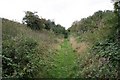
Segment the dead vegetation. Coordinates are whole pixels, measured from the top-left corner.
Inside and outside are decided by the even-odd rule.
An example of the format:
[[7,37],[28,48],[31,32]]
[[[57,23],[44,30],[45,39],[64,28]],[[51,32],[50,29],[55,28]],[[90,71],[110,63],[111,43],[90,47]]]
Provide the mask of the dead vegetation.
[[85,42],[78,43],[76,39],[74,37],[70,37],[70,42],[73,48],[78,54],[82,54],[83,53],[87,50],[88,46],[89,45]]

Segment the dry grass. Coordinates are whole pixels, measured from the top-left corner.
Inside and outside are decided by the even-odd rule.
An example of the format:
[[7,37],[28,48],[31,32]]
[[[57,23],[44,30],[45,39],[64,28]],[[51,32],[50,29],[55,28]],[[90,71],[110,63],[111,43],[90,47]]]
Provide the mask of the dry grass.
[[25,37],[27,37],[32,39],[36,41],[39,45],[38,47],[43,48],[41,49],[47,50],[51,49],[51,51],[58,48],[60,43],[61,43],[62,40],[61,40],[59,36],[57,36],[51,31],[44,30],[44,29],[40,31],[36,31],[32,30],[25,25],[24,24],[20,24],[20,23],[8,20],[3,20],[3,25],[4,23],[3,28],[3,32],[12,36],[16,35],[14,36],[18,37],[22,37],[20,36]]
[[80,54],[86,52],[87,48],[88,48],[88,44],[85,42],[78,43],[76,39],[74,37],[70,37],[70,42],[74,50],[75,49],[77,52],[78,53]]

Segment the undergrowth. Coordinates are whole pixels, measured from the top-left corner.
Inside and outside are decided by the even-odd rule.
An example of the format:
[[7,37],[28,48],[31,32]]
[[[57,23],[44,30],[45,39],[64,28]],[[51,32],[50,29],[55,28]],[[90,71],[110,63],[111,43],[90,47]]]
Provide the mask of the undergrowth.
[[57,41],[63,37],[59,36],[57,36],[52,32],[44,30],[40,31],[35,31],[30,29],[25,25],[15,22],[9,20],[3,19],[2,22],[3,25],[2,26],[3,30],[2,31],[3,35],[2,33],[3,38],[2,45],[2,63],[3,61],[2,70],[2,74],[3,78],[22,78],[26,77],[31,78],[37,78],[48,77],[48,75],[47,70],[52,66],[48,65],[52,57],[52,55],[54,55],[57,48],[58,47],[54,45],[58,45],[60,42],[61,41]]

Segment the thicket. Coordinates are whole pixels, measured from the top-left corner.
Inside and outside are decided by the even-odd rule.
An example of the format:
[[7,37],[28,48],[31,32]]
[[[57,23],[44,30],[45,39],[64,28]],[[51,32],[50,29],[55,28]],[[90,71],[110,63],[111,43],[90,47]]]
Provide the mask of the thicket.
[[[120,58],[120,46],[118,40],[117,34],[118,20],[118,16],[112,11],[108,11],[108,10],[106,11],[101,11],[95,12],[93,16],[90,16],[81,20],[82,21],[75,21],[72,26],[72,27],[68,29],[70,30],[71,34],[76,34],[76,35],[78,42],[86,42],[89,47],[86,52],[87,53],[83,53],[83,55],[87,55],[83,57],[85,58],[80,57],[78,61],[80,65],[79,67],[80,71],[77,76],[78,77],[91,77],[108,78],[118,78],[119,76],[120,68],[119,70]],[[85,63],[87,66],[84,67]],[[84,66],[82,67],[81,66]]]
[[55,53],[54,43],[55,44],[59,44],[58,39],[62,37],[60,37],[55,35],[54,33],[47,31],[38,32],[30,29],[25,25],[15,22],[6,19],[2,19],[2,38],[3,36],[2,45],[2,77],[5,78],[36,78],[49,77],[49,76],[48,72],[50,68],[51,69],[52,64],[50,64],[51,60],[53,59],[52,57]]

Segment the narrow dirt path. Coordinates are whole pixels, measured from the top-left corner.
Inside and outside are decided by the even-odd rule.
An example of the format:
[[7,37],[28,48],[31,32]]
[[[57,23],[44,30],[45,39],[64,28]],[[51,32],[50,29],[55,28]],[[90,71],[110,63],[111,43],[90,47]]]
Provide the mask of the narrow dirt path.
[[68,40],[64,40],[64,41],[61,45],[60,51],[59,49],[56,55],[55,54],[54,61],[53,62],[54,66],[51,70],[50,73],[52,77],[57,78],[65,78],[74,76],[76,72],[76,66],[77,64],[76,59],[77,61],[76,57],[78,56],[76,56],[74,51]]

